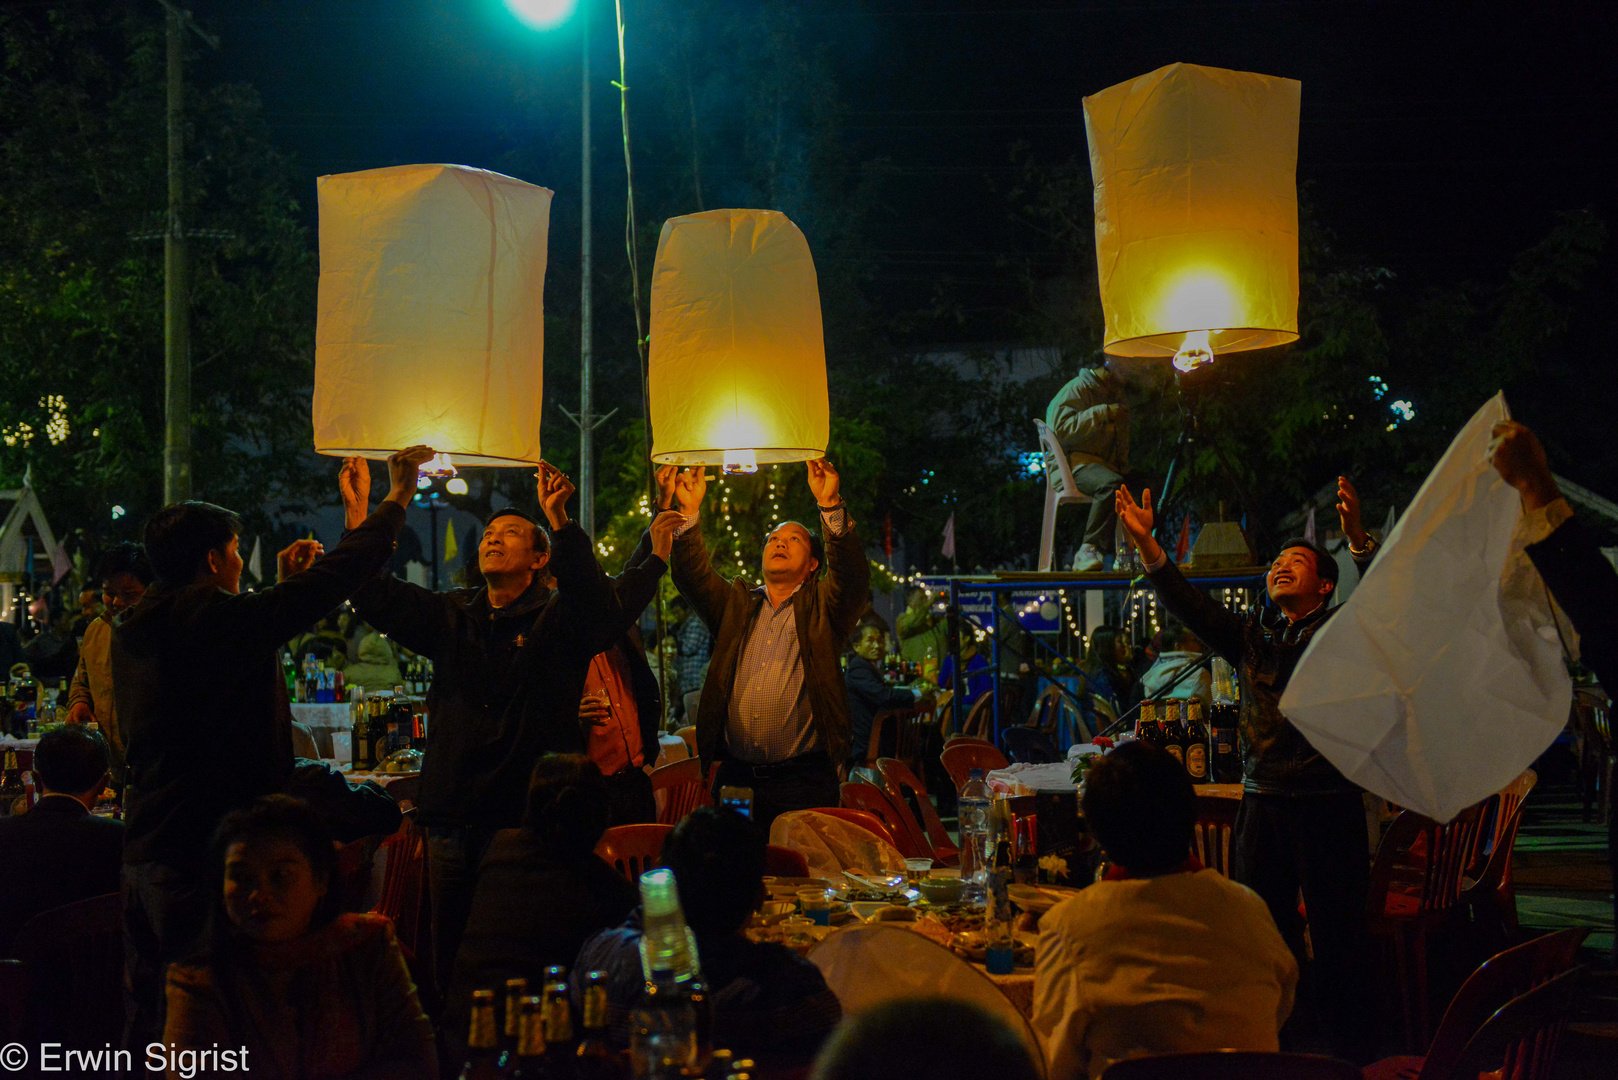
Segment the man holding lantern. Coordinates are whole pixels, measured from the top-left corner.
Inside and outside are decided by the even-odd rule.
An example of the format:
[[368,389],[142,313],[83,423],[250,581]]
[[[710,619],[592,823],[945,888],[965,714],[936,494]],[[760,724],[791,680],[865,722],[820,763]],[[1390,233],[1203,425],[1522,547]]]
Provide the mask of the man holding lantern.
[[[382,573],[353,594],[352,605],[372,626],[434,662],[434,678],[427,703],[430,717],[417,818],[426,827],[435,978],[441,990],[447,986],[475,887],[477,867],[495,832],[520,825],[533,761],[546,752],[584,753],[588,742],[579,717],[579,704],[591,658],[609,646],[616,628],[614,587],[596,562],[591,539],[565,510],[575,486],[554,465],[539,463],[536,493],[550,531],[515,506],[496,510],[487,521],[477,553],[484,587],[436,593]],[[339,479],[349,527],[365,519],[370,475],[364,459],[347,458]],[[546,588],[544,571],[555,577],[556,589]]]
[[721,762],[715,785],[753,789],[753,817],[766,831],[781,812],[839,804],[839,779],[835,763],[847,759],[850,745],[850,720],[839,660],[869,598],[869,565],[841,497],[837,470],[826,460],[807,461],[809,487],[819,505],[824,544],[799,522],[783,521],[766,538],[761,559],[763,584],[755,587],[740,578],[728,582],[713,570],[698,518],[707,483],[705,468],[662,467],[658,473],[660,508],[676,507],[685,518],[674,541],[672,575],[677,588],[713,632],[714,646],[696,717],[698,751],[705,769],[714,761]]

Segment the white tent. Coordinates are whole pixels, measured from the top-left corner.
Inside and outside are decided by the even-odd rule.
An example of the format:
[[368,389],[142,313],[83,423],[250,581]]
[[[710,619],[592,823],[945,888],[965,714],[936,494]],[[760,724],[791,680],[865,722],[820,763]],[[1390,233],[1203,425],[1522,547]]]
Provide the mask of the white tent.
[[18,595],[29,586],[29,539],[33,539],[32,550],[37,560],[42,554],[52,565],[52,580],[60,580],[72,567],[64,549],[59,546],[31,482],[31,475],[25,474],[23,486],[17,489],[0,489],[0,506],[10,503],[0,530],[0,621],[15,621]]

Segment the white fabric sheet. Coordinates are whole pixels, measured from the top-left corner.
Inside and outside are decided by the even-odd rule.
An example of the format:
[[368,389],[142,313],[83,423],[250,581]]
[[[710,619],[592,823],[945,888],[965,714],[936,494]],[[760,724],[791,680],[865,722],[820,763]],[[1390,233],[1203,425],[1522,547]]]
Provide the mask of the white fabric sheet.
[[1510,417],[1503,395],[1496,395],[1469,421],[1434,468],[1351,598],[1313,638],[1280,702],[1281,709],[1318,750],[1354,782],[1402,806],[1443,822],[1504,786],[1531,764],[1564,727],[1572,691],[1547,592],[1526,555],[1519,494],[1492,469],[1486,453],[1493,425]]

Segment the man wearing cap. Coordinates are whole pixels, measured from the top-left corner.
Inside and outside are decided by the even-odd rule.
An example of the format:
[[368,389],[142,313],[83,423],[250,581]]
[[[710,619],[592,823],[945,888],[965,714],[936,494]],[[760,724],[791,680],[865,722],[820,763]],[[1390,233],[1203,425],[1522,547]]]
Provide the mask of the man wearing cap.
[[[470,908],[479,862],[495,831],[520,826],[533,761],[546,752],[585,753],[588,744],[578,708],[591,658],[608,646],[617,625],[614,587],[596,562],[590,537],[567,515],[566,504],[575,487],[558,469],[540,462],[537,494],[550,531],[514,506],[498,510],[487,520],[477,553],[484,587],[436,593],[382,573],[352,596],[353,607],[372,626],[433,662],[434,677],[428,697],[427,743],[418,802],[418,822],[427,828],[428,880],[432,915],[434,979],[445,988]],[[365,519],[370,476],[364,459],[350,458],[339,478],[349,527]],[[556,589],[545,587],[542,570],[555,577]]]
[[[1238,670],[1241,693],[1240,736],[1245,786],[1232,839],[1233,878],[1260,894],[1303,968],[1305,953],[1297,900],[1301,889],[1315,961],[1313,980],[1321,1019],[1336,1028],[1345,1053],[1355,1052],[1366,1033],[1366,898],[1369,881],[1369,847],[1361,791],[1320,754],[1282,714],[1278,705],[1297,663],[1320,627],[1336,612],[1330,603],[1339,570],[1331,554],[1302,537],[1285,542],[1265,577],[1271,607],[1257,606],[1244,614],[1231,611],[1188,583],[1152,536],[1153,516],[1149,490],[1138,506],[1125,486],[1116,494],[1116,510],[1167,610]],[[1354,561],[1363,574],[1377,547],[1362,525],[1357,493],[1347,478],[1339,477],[1337,509]]]

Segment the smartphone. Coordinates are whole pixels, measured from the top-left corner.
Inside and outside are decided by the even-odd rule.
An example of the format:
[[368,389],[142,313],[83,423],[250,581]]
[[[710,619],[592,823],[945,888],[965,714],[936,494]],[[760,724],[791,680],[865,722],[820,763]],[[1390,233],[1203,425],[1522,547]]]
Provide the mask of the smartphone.
[[720,791],[720,805],[734,809],[750,820],[753,816],[752,812],[754,795],[754,789],[749,787],[729,786],[721,786]]

